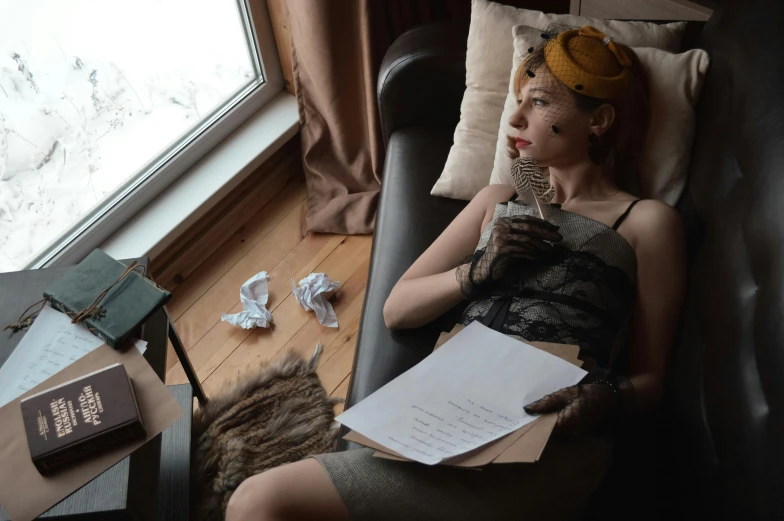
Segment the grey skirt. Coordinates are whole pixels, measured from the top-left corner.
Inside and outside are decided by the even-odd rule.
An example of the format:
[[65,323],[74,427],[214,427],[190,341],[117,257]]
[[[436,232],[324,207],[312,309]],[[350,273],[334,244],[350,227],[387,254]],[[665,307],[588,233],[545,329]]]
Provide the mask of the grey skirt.
[[314,456],[325,468],[354,521],[446,520],[457,521],[528,519],[535,520],[569,520],[581,512],[605,475],[612,459],[611,443],[605,438],[591,437],[576,441],[550,440],[540,460],[531,464],[506,464],[490,465],[480,470],[425,465],[374,458],[371,448]]

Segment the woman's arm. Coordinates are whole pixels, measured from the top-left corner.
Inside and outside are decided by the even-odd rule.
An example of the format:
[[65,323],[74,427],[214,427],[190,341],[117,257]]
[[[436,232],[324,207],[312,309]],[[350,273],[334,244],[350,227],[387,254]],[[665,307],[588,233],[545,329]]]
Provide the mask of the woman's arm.
[[677,211],[665,204],[654,200],[646,200],[639,203],[627,220],[628,224],[634,226],[636,240],[637,272],[637,299],[633,315],[632,346],[629,374],[634,390],[634,403],[630,405],[634,411],[644,411],[658,403],[662,394],[664,380],[681,315],[686,288],[686,257],[685,234],[681,219]]
[[386,325],[391,329],[415,328],[428,323],[443,314],[465,298],[455,275],[455,270],[460,261],[473,253],[478,243],[482,230],[492,218],[496,204],[510,199],[515,192],[515,188],[507,185],[490,185],[479,192],[433,243],[414,263],[394,286],[385,304],[383,312]]

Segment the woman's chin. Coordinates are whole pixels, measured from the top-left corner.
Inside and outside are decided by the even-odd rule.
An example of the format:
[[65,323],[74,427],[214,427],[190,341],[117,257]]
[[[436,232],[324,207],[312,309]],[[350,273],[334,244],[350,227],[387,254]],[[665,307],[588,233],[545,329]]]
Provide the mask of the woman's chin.
[[541,168],[545,168],[547,165],[543,164],[544,162],[533,154],[529,153],[523,149],[519,150],[519,157],[523,158],[525,157],[529,157],[533,159]]

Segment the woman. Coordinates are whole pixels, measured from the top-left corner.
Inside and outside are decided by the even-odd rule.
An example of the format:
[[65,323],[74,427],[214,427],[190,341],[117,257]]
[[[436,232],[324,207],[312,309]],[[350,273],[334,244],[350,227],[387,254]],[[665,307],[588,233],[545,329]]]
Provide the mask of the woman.
[[[400,519],[569,519],[583,508],[607,470],[611,459],[606,422],[647,409],[658,402],[682,303],[685,275],[684,233],[677,212],[656,200],[640,200],[619,187],[635,173],[647,124],[646,82],[632,49],[612,41],[596,29],[588,27],[550,34],[542,44],[530,50],[516,74],[517,108],[509,122],[515,131],[510,140],[513,155],[530,158],[549,170],[549,204],[542,204],[543,220],[535,205],[519,204],[515,187],[498,184],[484,188],[397,282],[384,306],[385,321],[391,329],[419,327],[468,299],[461,323],[477,320],[515,338],[578,344],[587,367],[596,367],[582,383],[559,391],[525,407],[531,413],[558,412],[557,432],[538,463],[527,465],[492,465],[479,472],[377,459],[366,449],[319,456],[248,478],[234,493],[227,508],[227,520],[319,519],[323,520]],[[521,159],[514,160],[513,167],[520,174]]]

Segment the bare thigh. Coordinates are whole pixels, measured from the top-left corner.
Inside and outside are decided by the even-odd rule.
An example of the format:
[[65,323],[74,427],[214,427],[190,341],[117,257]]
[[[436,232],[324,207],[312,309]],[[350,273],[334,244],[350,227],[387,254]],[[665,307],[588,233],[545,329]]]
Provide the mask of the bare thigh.
[[259,521],[300,520],[349,521],[350,517],[326,471],[316,459],[307,459],[296,463],[285,465],[251,477],[244,481],[233,494],[228,504],[226,516],[226,521]]

